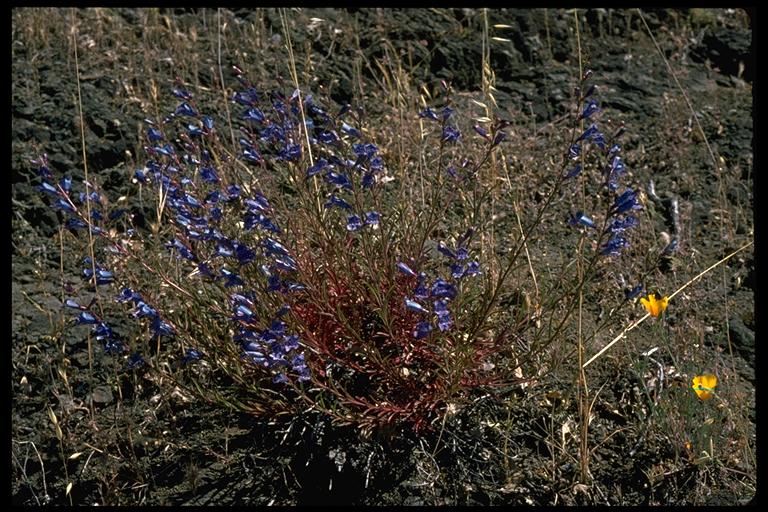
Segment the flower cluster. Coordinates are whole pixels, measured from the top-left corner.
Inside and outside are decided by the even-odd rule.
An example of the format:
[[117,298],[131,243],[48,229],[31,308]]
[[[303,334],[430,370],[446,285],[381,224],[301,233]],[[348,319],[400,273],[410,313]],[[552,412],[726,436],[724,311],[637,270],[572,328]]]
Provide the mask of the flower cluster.
[[[637,191],[631,188],[627,188],[619,194],[620,180],[628,172],[620,155],[621,147],[617,142],[609,146],[604,135],[600,130],[596,122],[592,122],[588,128],[576,138],[569,150],[569,158],[576,164],[566,172],[565,178],[574,178],[582,173],[582,164],[574,162],[582,159],[582,144],[588,143],[596,147],[606,162],[602,170],[603,185],[614,197],[609,209],[604,230],[600,236],[606,235],[608,239],[600,246],[600,254],[607,256],[618,256],[630,244],[624,233],[638,224],[637,218],[630,212],[642,208]],[[592,84],[580,99],[586,101],[579,116],[579,120],[591,120],[600,110],[597,101],[590,98],[596,89]],[[581,225],[591,229],[597,229],[597,223],[583,211],[578,211],[569,218],[569,224],[573,226]],[[612,138],[616,140],[623,132],[623,128]]]
[[[438,243],[437,250],[448,259],[448,264],[450,271],[450,282],[439,277],[427,284],[427,276],[425,272],[415,273],[405,262],[398,262],[397,267],[400,272],[412,278],[416,278],[416,285],[413,291],[412,298],[405,298],[405,305],[408,310],[425,315],[434,313],[435,317],[430,320],[423,320],[417,323],[412,333],[414,338],[419,339],[426,337],[433,331],[435,320],[439,330],[444,333],[454,325],[447,305],[458,295],[457,283],[465,277],[471,277],[480,274],[478,260],[467,262],[469,258],[468,243],[474,232],[470,227],[458,240],[455,249],[447,246],[443,241]],[[425,301],[431,299],[433,307],[432,312],[418,301]]]
[[243,358],[257,365],[271,370],[274,374],[273,381],[277,383],[288,383],[286,372],[288,367],[296,373],[298,382],[309,381],[310,373],[304,354],[300,349],[299,336],[295,334],[287,334],[286,329],[286,323],[280,319],[290,310],[290,306],[284,306],[276,315],[276,319],[271,322],[270,327],[260,330],[255,327],[256,320],[253,310],[253,300],[241,294],[231,294],[231,300],[234,311],[233,321],[237,323],[237,332],[232,339],[240,344],[243,352]]
[[72,299],[66,299],[65,304],[66,307],[79,311],[79,314],[74,323],[76,325],[93,325],[91,332],[94,336],[96,340],[104,343],[106,353],[111,354],[117,354],[122,353],[125,349],[124,345],[116,336],[113,330],[92,310],[93,302],[88,306],[84,306]]

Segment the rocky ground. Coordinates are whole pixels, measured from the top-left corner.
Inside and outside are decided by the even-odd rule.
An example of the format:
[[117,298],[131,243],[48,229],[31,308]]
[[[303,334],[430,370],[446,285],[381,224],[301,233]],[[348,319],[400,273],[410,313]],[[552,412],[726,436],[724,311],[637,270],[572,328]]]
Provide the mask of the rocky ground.
[[[131,177],[142,160],[140,126],[178,75],[204,91],[217,88],[219,54],[226,65],[248,66],[255,76],[287,84],[282,27],[277,10],[95,9],[14,9],[12,39],[12,503],[17,504],[275,505],[298,504],[442,505],[557,504],[742,504],[755,494],[755,264],[751,247],[688,291],[696,314],[671,316],[672,328],[690,327],[689,346],[722,362],[729,400],[723,410],[734,436],[700,454],[703,447],[673,446],[674,412],[648,406],[639,390],[648,388],[642,370],[628,371],[604,359],[593,366],[593,382],[605,383],[593,411],[591,484],[579,483],[576,438],[577,405],[570,380],[547,380],[525,388],[477,394],[438,431],[419,437],[406,430],[360,437],[356,428],[333,426],[327,418],[312,412],[286,420],[272,420],[235,413],[177,396],[139,372],[122,372],[124,362],[96,351],[89,371],[88,342],[67,329],[60,302],[71,272],[77,272],[78,261],[59,246],[59,219],[41,198],[30,160],[47,152],[52,168],[81,176],[83,165],[72,30],[75,23],[88,166],[109,196],[133,195]],[[627,126],[636,183],[645,188],[652,179],[660,200],[653,210],[654,233],[678,234],[681,250],[661,272],[676,287],[753,238],[753,81],[756,70],[750,14],[736,9],[644,12],[647,29],[637,11],[597,9],[579,12],[582,51],[600,86],[602,108]],[[382,105],[375,100],[385,81],[375,63],[405,62],[406,87],[432,89],[445,79],[469,99],[481,89],[483,11],[474,9],[290,9],[291,41],[299,56],[312,55],[299,68],[312,87],[335,101],[364,104],[372,117]],[[577,62],[572,11],[551,10],[488,10],[490,57],[499,109],[513,120],[530,122],[532,130],[550,126],[566,113]],[[701,134],[682,95],[647,31],[653,34],[693,105],[705,137]],[[546,247],[556,250],[564,241],[554,232]],[[637,339],[636,353],[651,347],[654,340]],[[677,224],[668,205],[673,197],[679,204]],[[721,167],[715,169],[706,139]],[[92,399],[95,417],[84,404]]]

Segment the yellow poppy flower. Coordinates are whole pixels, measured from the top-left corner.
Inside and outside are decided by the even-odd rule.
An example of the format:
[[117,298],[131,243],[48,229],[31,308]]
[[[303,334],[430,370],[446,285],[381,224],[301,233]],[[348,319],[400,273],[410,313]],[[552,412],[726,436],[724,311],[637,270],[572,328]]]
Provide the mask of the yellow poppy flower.
[[695,376],[692,382],[692,388],[701,400],[707,400],[711,398],[717,385],[717,379],[716,375],[706,374],[705,375]]
[[645,298],[641,298],[640,301],[651,316],[657,317],[666,310],[668,303],[669,299],[665,296],[658,299],[656,298],[656,294],[653,293],[649,294],[647,299]]

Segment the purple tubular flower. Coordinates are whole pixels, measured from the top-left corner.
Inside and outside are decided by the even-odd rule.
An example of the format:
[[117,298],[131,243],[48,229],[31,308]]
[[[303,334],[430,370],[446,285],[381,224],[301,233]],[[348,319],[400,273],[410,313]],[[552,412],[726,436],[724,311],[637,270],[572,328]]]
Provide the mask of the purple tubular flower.
[[631,289],[626,289],[625,292],[625,296],[627,300],[629,300],[635,298],[641,294],[643,290],[643,286],[642,284],[638,284]]
[[92,330],[92,332],[95,336],[98,341],[103,341],[104,339],[108,339],[113,338],[114,334],[111,328],[104,322],[99,322]]
[[619,235],[614,235],[609,241],[604,244],[601,250],[601,254],[611,256],[616,256],[620,255],[622,249],[629,246],[629,242],[623,237]]
[[87,311],[81,311],[80,315],[79,315],[75,321],[75,325],[79,325],[86,324],[94,325],[98,323],[97,319],[94,315]]
[[578,158],[580,156],[581,152],[581,147],[578,143],[574,143],[569,149],[569,158],[574,159]]
[[263,113],[256,107],[251,107],[253,108],[249,108],[243,116],[242,119],[250,121],[259,122],[259,123],[263,122],[265,118]]
[[214,168],[212,167],[202,167],[199,172],[202,180],[208,183],[212,183],[214,184],[219,182],[220,180]]
[[145,365],[146,363],[145,361],[139,353],[134,353],[129,359],[126,364],[126,370],[133,370]]
[[609,226],[608,229],[611,233],[619,233],[631,228],[637,225],[638,222],[635,216],[630,215],[623,219],[614,219]]
[[571,226],[575,226],[579,224],[591,228],[595,228],[596,226],[595,222],[582,211],[578,211],[576,214],[571,216],[569,223]]
[[258,151],[252,148],[247,148],[243,150],[243,157],[248,161],[252,163],[260,163],[262,160],[261,156]]
[[352,207],[344,199],[340,198],[335,195],[331,195],[329,199],[324,206],[325,208],[329,208],[333,206],[336,206],[340,208],[349,210]]
[[439,119],[436,113],[429,107],[428,107],[417,115],[422,118],[426,118],[434,120],[438,120]]
[[480,274],[479,267],[479,262],[477,261],[473,261],[468,264],[466,269],[464,273],[464,276],[475,276]]
[[318,140],[322,143],[327,145],[331,145],[335,144],[339,141],[339,137],[335,132],[331,131],[322,131],[318,136]]
[[175,332],[173,328],[170,324],[166,322],[161,320],[159,316],[155,316],[152,320],[152,330],[154,336],[174,336]]
[[351,189],[352,185],[348,177],[344,174],[331,171],[325,175],[326,180],[335,185],[345,188]]
[[280,243],[269,237],[264,239],[264,246],[267,250],[269,254],[274,255],[289,256],[288,250]]
[[183,115],[191,117],[197,117],[198,112],[186,102],[182,102],[176,109],[174,113],[176,115]]
[[478,125],[474,125],[473,127],[474,131],[482,137],[486,139],[490,138],[489,137],[488,133],[485,129]]
[[38,186],[38,190],[55,195],[59,195],[59,191],[57,188],[46,182],[42,182],[40,186]]
[[321,158],[312,166],[307,169],[306,174],[307,178],[311,177],[319,173],[328,166],[328,162],[325,158]]
[[361,181],[363,188],[367,189],[372,187],[375,183],[375,177],[373,173],[371,172],[367,172],[363,174]]
[[596,135],[600,134],[596,124],[592,123],[576,140],[578,141],[587,140],[592,140]]
[[79,310],[85,310],[86,308],[75,301],[71,299],[66,299],[65,304],[66,307]]
[[458,129],[452,126],[446,125],[443,129],[442,136],[442,140],[446,142],[457,142],[461,135]]
[[417,277],[417,274],[406,264],[402,262],[398,262],[396,265],[399,270],[405,274],[412,277]]
[[225,287],[241,286],[245,284],[242,279],[236,274],[226,269],[221,269],[220,272],[222,276],[226,281],[225,283]]
[[361,138],[362,136],[361,132],[355,128],[351,126],[346,123],[342,123],[342,127],[341,128],[342,132],[343,132],[355,138]]
[[171,245],[177,250],[182,257],[188,260],[193,261],[197,259],[195,255],[191,252],[191,250],[184,245],[181,241],[176,238],[174,238]]
[[454,279],[460,279],[464,274],[464,269],[463,265],[458,264],[456,263],[457,264],[452,264],[450,265],[451,275]]
[[188,100],[192,98],[192,95],[187,91],[183,89],[172,88],[172,94],[177,97],[184,100]]
[[583,110],[578,119],[587,119],[600,110],[595,100],[590,100]]
[[431,324],[428,322],[421,321],[416,325],[412,334],[415,339],[421,339],[429,335],[433,328]]
[[405,301],[405,305],[408,310],[420,313],[429,313],[429,311],[425,308],[416,302],[406,298]]
[[361,220],[359,216],[355,215],[349,215],[346,229],[349,231],[356,231],[360,229],[363,225]]
[[75,213],[75,210],[71,204],[63,198],[58,198],[52,205],[53,208],[59,210],[66,211],[71,213]]
[[256,257],[256,253],[245,245],[238,243],[235,248],[235,255],[240,265],[243,265],[249,262],[254,260]]
[[642,205],[639,201],[637,192],[630,189],[628,189],[613,201],[612,214],[621,214],[633,209],[641,209]]
[[353,151],[356,156],[365,158],[365,160],[369,160],[375,156],[378,151],[378,147],[371,143],[367,143],[365,144],[353,144]]
[[456,259],[456,253],[445,245],[444,242],[440,241],[441,242],[438,242],[437,250],[444,255],[452,259]]
[[289,256],[284,256],[281,258],[275,258],[275,265],[279,268],[286,271],[296,271],[297,267],[296,262]]
[[457,291],[454,285],[451,284],[442,279],[438,278],[433,284],[431,292],[431,296],[439,298],[445,298],[452,299],[456,297]]
[[434,309],[436,314],[438,318],[438,327],[442,333],[443,332],[449,329],[453,324],[447,306],[447,301],[443,300],[438,300],[434,302]]
[[368,225],[373,226],[377,226],[379,225],[380,217],[378,212],[372,211],[371,212],[367,212],[365,215],[365,224]]
[[[114,274],[111,272],[103,269],[97,268],[96,273],[96,284],[99,285],[108,284],[114,281]],[[93,268],[87,268],[82,272],[86,278],[91,279],[93,275]]]
[[581,174],[581,164],[576,164],[573,168],[569,170],[565,173],[565,177],[568,178],[574,178],[580,174]]
[[186,364],[199,360],[201,358],[201,354],[198,350],[193,348],[186,349],[185,357],[181,360]]

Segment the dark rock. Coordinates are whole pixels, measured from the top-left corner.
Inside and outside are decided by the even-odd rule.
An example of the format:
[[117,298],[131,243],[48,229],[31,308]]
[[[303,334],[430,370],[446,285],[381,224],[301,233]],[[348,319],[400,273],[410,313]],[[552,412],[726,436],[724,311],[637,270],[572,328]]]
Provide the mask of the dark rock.
[[734,316],[729,319],[729,333],[733,346],[744,359],[753,366],[755,362],[755,333],[746,326],[740,316]]

